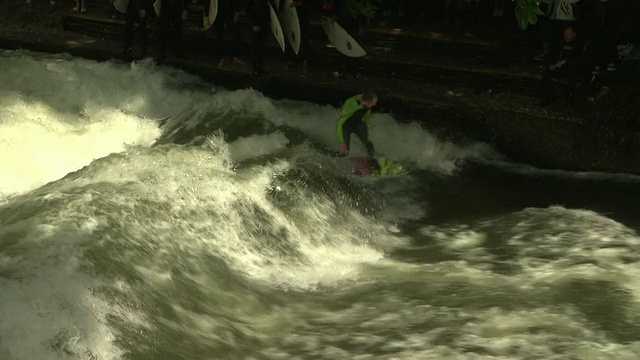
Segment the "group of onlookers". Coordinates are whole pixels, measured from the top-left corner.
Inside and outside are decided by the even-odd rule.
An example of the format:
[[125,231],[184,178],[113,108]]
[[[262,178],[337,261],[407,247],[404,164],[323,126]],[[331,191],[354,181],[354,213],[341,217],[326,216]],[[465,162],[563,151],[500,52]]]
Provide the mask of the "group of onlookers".
[[620,61],[634,35],[625,32],[625,13],[636,11],[635,22],[640,10],[637,0],[543,0],[545,16],[541,24],[542,34],[543,52],[534,59],[543,62],[543,105],[553,101],[556,97],[551,88],[551,78],[564,79],[567,83],[566,98],[571,101],[574,97],[579,83],[585,84],[594,81],[602,71],[612,72],[617,70]]
[[[563,78],[567,83],[567,99],[573,99],[578,85],[591,82],[603,72],[615,72],[622,57],[634,54],[634,47],[630,43],[638,40],[638,33],[634,39],[628,26],[639,23],[640,0],[541,0],[541,8],[544,14],[534,28],[539,30],[543,51],[534,59],[542,62],[543,103],[547,103],[557,98],[551,87],[551,78]],[[495,17],[506,16],[505,9],[513,10],[514,1],[495,0],[453,0],[293,0],[300,22],[302,44],[296,55],[286,41],[287,70],[297,63],[301,65],[300,75],[305,76],[309,70],[309,6],[317,7],[322,13],[337,22],[358,41],[363,29],[373,17],[403,22],[412,22],[417,19],[428,20],[427,13],[443,15],[445,20],[453,20],[455,14],[473,14],[482,8]],[[239,15],[244,12],[248,20],[247,29],[251,38],[251,67],[255,75],[265,74],[264,59],[266,41],[271,34],[269,5],[276,8],[288,2],[272,0],[218,0],[218,14],[211,28],[215,31],[218,44],[219,67],[225,67],[229,58],[233,64],[245,64],[240,53],[243,30]],[[173,36],[174,49],[177,57],[184,57],[184,48],[182,38],[183,22],[188,18],[187,8],[199,1],[207,14],[209,0],[129,0],[125,13],[120,14],[114,11],[114,16],[125,16],[124,53],[132,53],[134,22],[139,24],[142,55],[148,55],[147,19],[151,16],[157,17],[158,42],[156,60],[162,61],[166,58],[171,32]],[[349,74],[358,79],[362,68],[360,59],[341,56],[342,64],[334,74],[339,77]],[[84,0],[75,0],[74,11],[86,11]],[[232,35],[231,48],[226,48],[224,38],[225,29]]]

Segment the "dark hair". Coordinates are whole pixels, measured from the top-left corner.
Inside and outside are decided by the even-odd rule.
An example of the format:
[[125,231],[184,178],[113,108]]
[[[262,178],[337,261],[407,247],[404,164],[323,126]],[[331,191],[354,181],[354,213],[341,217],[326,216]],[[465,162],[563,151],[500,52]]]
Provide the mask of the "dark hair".
[[572,29],[573,32],[576,33],[578,32],[578,24],[574,23],[569,23],[564,26],[564,30],[571,29]]
[[369,92],[367,92],[363,94],[362,101],[366,101],[368,102],[373,100],[377,98],[377,96],[375,93]]

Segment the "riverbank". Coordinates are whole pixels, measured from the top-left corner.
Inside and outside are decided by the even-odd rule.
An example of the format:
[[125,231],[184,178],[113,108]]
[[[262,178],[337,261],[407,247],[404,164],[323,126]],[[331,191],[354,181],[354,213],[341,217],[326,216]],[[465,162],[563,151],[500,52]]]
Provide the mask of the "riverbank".
[[[487,141],[511,158],[538,166],[571,170],[640,173],[640,135],[638,131],[636,94],[630,84],[621,83],[615,87],[601,86],[596,94],[587,94],[573,104],[557,103],[545,108],[538,106],[537,89],[539,79],[535,65],[521,59],[527,54],[526,41],[517,46],[511,41],[512,52],[506,56],[500,53],[501,45],[487,41],[428,36],[393,34],[393,29],[378,27],[370,31],[371,52],[364,62],[365,72],[360,80],[335,78],[331,74],[338,57],[335,50],[325,47],[316,25],[312,31],[312,44],[315,50],[310,74],[303,78],[298,75],[298,69],[283,72],[284,59],[270,39],[266,68],[272,75],[259,78],[252,77],[249,66],[230,66],[218,70],[217,60],[206,45],[213,42],[212,34],[194,29],[193,22],[185,30],[185,40],[190,51],[188,59],[169,59],[166,64],[198,75],[214,84],[232,89],[252,87],[273,98],[287,98],[337,105],[353,93],[370,90],[377,91],[381,95],[380,110],[395,113],[399,121],[417,121],[444,136],[464,135],[473,139]],[[128,61],[122,54],[119,38],[123,25],[121,21],[111,19],[99,8],[90,9],[89,14],[73,14],[61,8],[53,9],[47,3],[31,4],[10,0],[3,9],[11,12],[1,29],[0,46],[6,49],[23,49],[52,53],[64,52],[101,61],[113,59]],[[412,52],[405,49],[418,43],[431,45],[431,55],[426,55],[423,46]],[[394,40],[388,47],[378,46],[384,38]],[[495,61],[490,54],[495,54],[503,61]],[[199,11],[192,8],[191,18]]]

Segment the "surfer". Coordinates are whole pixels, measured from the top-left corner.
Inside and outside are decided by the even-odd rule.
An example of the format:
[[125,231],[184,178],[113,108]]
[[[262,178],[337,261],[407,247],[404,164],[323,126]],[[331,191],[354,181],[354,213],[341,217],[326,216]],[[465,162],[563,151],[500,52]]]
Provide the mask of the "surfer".
[[134,23],[138,23],[141,39],[141,51],[143,56],[146,56],[148,43],[147,38],[147,14],[151,13],[153,10],[152,0],[130,0],[127,7],[126,12],[124,42],[124,53],[129,54],[132,52],[133,32]]
[[350,137],[353,132],[365,146],[369,157],[373,158],[375,153],[373,143],[370,141],[367,127],[372,112],[372,108],[376,106],[378,99],[377,95],[373,93],[366,93],[356,95],[346,100],[343,105],[336,123],[336,130],[339,143],[339,156],[346,156],[350,149]]
[[159,19],[160,36],[159,43],[159,55],[157,59],[159,61],[165,60],[166,54],[169,26],[173,24],[174,31],[174,35],[176,38],[176,50],[179,58],[184,58],[182,37],[183,21],[187,19],[187,11],[190,1],[191,0],[159,0],[161,3],[161,7]]
[[258,76],[267,74],[263,67],[264,59],[264,50],[270,24],[270,13],[268,0],[250,0],[248,4],[248,15],[250,16],[252,28],[251,29],[252,51],[252,68],[253,74]]
[[218,42],[219,49],[221,56],[218,67],[220,68],[224,67],[225,62],[224,43],[224,26],[226,25],[232,36],[233,40],[233,45],[231,50],[232,60],[234,64],[243,65],[246,63],[239,58],[241,42],[240,15],[240,0],[218,0],[218,15],[214,23]]

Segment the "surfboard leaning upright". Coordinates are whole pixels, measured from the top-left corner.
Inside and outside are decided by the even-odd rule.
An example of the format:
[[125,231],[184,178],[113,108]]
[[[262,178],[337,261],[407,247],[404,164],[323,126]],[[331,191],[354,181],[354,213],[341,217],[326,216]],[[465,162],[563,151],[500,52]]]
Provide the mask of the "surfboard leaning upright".
[[279,19],[286,39],[291,46],[295,54],[299,53],[301,42],[301,33],[300,24],[296,8],[293,4],[293,0],[280,0],[284,2],[279,11]]
[[153,4],[154,10],[157,16],[159,17],[161,13],[162,1],[163,0],[155,0],[155,2]]
[[207,30],[212,26],[215,21],[217,17],[218,11],[218,0],[206,0],[209,4],[208,12],[205,6],[203,17],[203,30]]
[[270,10],[271,28],[273,34],[275,38],[283,52],[285,51],[285,41],[283,31],[277,14],[270,2],[268,2]]
[[349,35],[345,29],[341,27],[338,23],[333,21],[330,17],[323,16],[321,19],[323,29],[329,40],[339,52],[347,56],[356,58],[365,56],[367,53],[356,41],[353,37]]
[[114,0],[113,3],[113,5],[117,11],[124,14],[126,12],[129,2],[129,0]]

